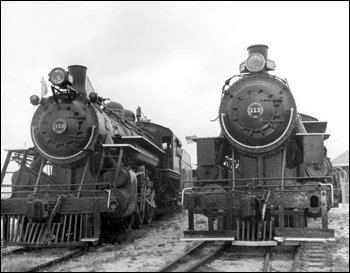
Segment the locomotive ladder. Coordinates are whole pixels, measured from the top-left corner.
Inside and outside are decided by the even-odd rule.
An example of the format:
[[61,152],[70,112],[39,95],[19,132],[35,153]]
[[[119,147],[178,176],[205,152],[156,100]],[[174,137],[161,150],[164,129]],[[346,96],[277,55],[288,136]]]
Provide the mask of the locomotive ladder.
[[[103,144],[102,158],[101,159],[97,177],[96,179],[96,183],[98,183],[103,171],[116,171],[116,172],[113,183],[113,191],[115,191],[116,187],[115,186],[119,177],[119,173],[122,166],[122,163],[123,155],[144,154],[145,155],[142,150],[140,150],[132,145],[133,144],[129,144],[125,143],[126,144]],[[107,158],[117,158],[117,163],[113,162],[115,166],[111,168],[104,168],[104,163]],[[112,192],[112,197],[113,195],[114,192]]]
[[[120,172],[122,165],[122,160],[124,155],[129,155],[137,153],[141,153],[143,152],[130,144],[103,144],[103,148],[102,155],[98,171],[98,174],[96,179],[96,183],[99,183],[101,176],[104,171],[115,171],[115,174],[111,191],[109,193],[109,199],[115,197],[115,191],[118,190],[116,186],[119,178]],[[110,168],[104,168],[105,161],[109,158],[114,159],[117,159],[117,163],[113,160],[113,164],[114,166]],[[107,183],[109,182],[105,182],[103,183]]]
[[[103,171],[116,171],[113,183],[113,189],[112,196],[114,196],[116,187],[115,186],[116,183],[119,177],[119,173],[121,168],[122,162],[123,153],[124,153],[123,147],[120,147],[119,153],[117,155],[113,155],[112,153],[113,151],[112,147],[106,147],[106,145],[103,145],[103,148],[102,155],[98,171],[98,174],[96,180],[96,184],[97,184],[101,176]],[[106,158],[117,158],[117,165],[111,168],[104,168],[104,165]],[[115,163],[114,161],[113,159],[113,163]]]
[[23,149],[6,149],[8,152],[7,156],[4,163],[1,173],[1,185],[3,184],[6,173],[10,173],[11,172],[7,172],[7,169],[9,164],[11,160],[12,153],[23,154],[23,157],[21,158],[21,162],[19,170],[20,171],[16,179],[15,184],[16,185],[17,185],[22,175],[23,169],[25,168],[23,168],[26,164],[28,155],[33,156],[33,150],[30,148],[25,148]]
[[[116,188],[117,190],[116,184],[118,180],[122,164],[123,155],[127,154],[136,153],[140,153],[141,151],[129,144],[104,144],[103,147],[102,155],[98,171],[98,174],[96,179],[96,183],[99,183],[99,179],[100,179],[103,172],[106,171],[115,171],[115,175],[113,183],[113,185],[111,194],[112,198],[115,194]],[[111,158],[114,166],[110,168],[104,168],[104,165],[107,158]],[[116,164],[114,159],[118,159]]]

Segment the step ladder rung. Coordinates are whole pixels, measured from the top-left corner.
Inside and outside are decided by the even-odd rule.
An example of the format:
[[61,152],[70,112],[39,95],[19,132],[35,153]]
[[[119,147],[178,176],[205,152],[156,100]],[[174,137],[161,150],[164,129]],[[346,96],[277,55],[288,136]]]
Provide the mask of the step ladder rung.
[[98,238],[82,238],[81,241],[84,242],[96,242],[100,239]]

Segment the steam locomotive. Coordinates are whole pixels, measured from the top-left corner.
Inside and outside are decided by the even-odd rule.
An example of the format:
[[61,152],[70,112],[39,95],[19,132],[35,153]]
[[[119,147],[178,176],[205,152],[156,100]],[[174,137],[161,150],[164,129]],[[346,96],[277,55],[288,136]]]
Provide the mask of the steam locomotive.
[[[328,229],[328,212],[331,207],[338,207],[339,187],[333,176],[332,166],[323,142],[330,136],[325,133],[327,123],[297,111],[297,106],[287,81],[268,73],[274,70],[276,64],[268,58],[268,45],[253,45],[248,48],[248,57],[240,66],[240,74],[229,78],[223,86],[218,118],[222,133],[217,137],[197,138],[197,166],[195,179],[185,182],[183,191],[184,205],[188,212],[189,230],[184,233],[183,241],[200,240],[214,240],[231,241],[235,245],[273,245],[316,240],[334,240],[334,230]],[[208,219],[207,230],[195,230],[194,214],[204,214]],[[315,227],[308,227],[308,217],[321,218],[321,222]]]
[[[121,233],[127,229],[140,227],[144,223],[150,223],[156,215],[176,212],[179,208],[181,181],[193,178],[190,157],[182,148],[181,142],[171,130],[142,118],[141,107],[137,109],[136,114],[124,108],[120,103],[99,97],[86,74],[87,67],[75,65],[68,67],[68,71],[61,68],[55,68],[49,73],[52,95],[40,98],[35,95],[30,97],[31,103],[37,107],[31,122],[31,135],[34,147],[30,148],[9,150],[1,174],[2,199],[1,204],[2,238],[6,244],[36,247],[61,247],[85,245],[89,243],[97,244],[104,233]],[[15,162],[19,168],[13,172],[9,166]],[[6,181],[7,174],[12,174],[11,183],[4,183]],[[48,90],[47,86],[43,84],[43,90]],[[7,193],[9,198],[2,198]]]

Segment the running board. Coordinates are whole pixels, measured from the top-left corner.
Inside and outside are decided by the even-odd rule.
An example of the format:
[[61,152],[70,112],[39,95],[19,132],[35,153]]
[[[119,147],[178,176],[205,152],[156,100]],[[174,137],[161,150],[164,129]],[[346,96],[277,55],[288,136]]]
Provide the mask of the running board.
[[209,230],[211,231],[205,230],[200,230],[194,231],[196,230],[191,230],[189,231],[184,231],[184,237],[179,239],[181,240],[179,241],[234,241],[235,239],[235,232],[231,230]]
[[275,234],[274,239],[280,241],[278,242],[289,241],[335,241],[335,238],[334,229],[309,228],[276,228],[275,230]]
[[236,241],[232,242],[232,245],[239,246],[277,246],[277,241],[270,240],[268,241]]
[[233,241],[236,239],[233,237],[202,237],[188,236],[190,237],[186,237],[180,238],[180,241]]
[[240,246],[274,246],[278,245],[278,242],[276,241],[235,241],[235,238],[233,237],[198,237],[192,236],[194,237],[186,237],[180,238],[180,241],[226,241],[230,241],[232,242],[231,245]]
[[327,241],[331,242],[335,242],[335,238],[304,238],[286,237],[274,237],[275,240],[280,243],[289,242],[293,242],[297,241],[300,242],[304,241],[305,242],[323,242]]

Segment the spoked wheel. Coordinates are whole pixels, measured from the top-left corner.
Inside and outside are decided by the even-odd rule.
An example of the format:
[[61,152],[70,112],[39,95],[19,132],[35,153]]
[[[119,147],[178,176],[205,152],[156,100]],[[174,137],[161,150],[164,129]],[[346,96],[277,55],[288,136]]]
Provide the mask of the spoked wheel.
[[154,208],[147,202],[146,201],[145,212],[145,220],[147,224],[148,222],[148,224],[152,222],[154,212]]
[[145,215],[146,214],[138,209],[135,213],[134,211],[135,219],[135,226],[136,228],[140,228],[142,225],[144,221]]

